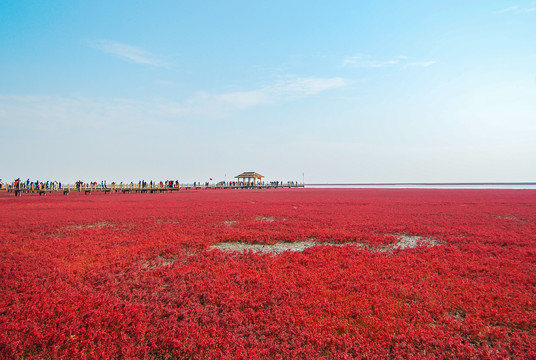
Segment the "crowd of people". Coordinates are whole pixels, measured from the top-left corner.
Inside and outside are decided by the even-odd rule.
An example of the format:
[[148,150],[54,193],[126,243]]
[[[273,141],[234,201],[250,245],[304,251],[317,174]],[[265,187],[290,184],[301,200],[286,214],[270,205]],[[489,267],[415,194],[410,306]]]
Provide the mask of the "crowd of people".
[[118,182],[120,183],[112,182],[109,185],[105,179],[99,183],[95,181],[93,182],[85,183],[81,181],[77,181],[75,184],[76,189],[87,188],[89,187],[106,189],[108,188],[121,187],[119,188],[128,187],[140,189],[161,188],[179,188],[180,185],[178,180],[154,181],[150,181],[140,180],[137,184],[133,182],[128,183]]
[[[80,180],[74,184],[75,190],[79,190],[90,188],[98,188],[105,189],[119,187],[128,187],[142,189],[164,188],[173,189],[179,188],[185,184],[181,185],[178,180],[154,181],[152,180],[148,182],[144,180],[140,180],[136,185],[134,182],[127,183],[119,182],[121,183],[111,182],[109,185],[105,179],[99,183],[95,181],[89,182],[84,182]],[[37,180],[33,181],[29,179],[25,181],[18,178],[9,183],[3,183],[0,178],[0,188],[27,190],[60,190],[67,186],[58,181],[41,181]],[[219,187],[238,187],[261,186],[279,187],[280,186],[299,186],[298,182],[292,181],[285,182],[281,181],[260,182],[248,182],[226,181],[222,181],[211,186]],[[211,182],[194,182],[193,187],[210,187]]]
[[[12,182],[5,185],[8,188],[20,189],[29,190],[55,190],[62,189],[62,183],[58,181],[52,181],[48,180],[43,182],[38,180],[33,181],[29,179],[24,181],[18,178]],[[0,189],[4,186],[0,178]]]

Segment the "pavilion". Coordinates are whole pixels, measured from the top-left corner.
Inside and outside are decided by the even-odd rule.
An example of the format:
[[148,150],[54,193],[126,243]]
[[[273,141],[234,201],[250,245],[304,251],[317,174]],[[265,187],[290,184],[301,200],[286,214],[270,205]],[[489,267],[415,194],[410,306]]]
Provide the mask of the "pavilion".
[[234,177],[237,178],[239,183],[242,181],[244,183],[255,185],[258,179],[260,184],[260,181],[264,176],[255,172],[244,172]]

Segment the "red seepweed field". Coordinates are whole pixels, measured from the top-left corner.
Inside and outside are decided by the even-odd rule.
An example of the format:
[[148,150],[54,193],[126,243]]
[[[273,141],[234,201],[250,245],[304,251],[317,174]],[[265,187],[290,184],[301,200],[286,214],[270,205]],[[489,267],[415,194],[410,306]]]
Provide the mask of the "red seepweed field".
[[270,190],[186,191],[169,194],[81,194],[14,197],[0,192],[0,357],[6,359],[54,358],[221,359],[488,358],[536,358],[536,190],[340,189]]

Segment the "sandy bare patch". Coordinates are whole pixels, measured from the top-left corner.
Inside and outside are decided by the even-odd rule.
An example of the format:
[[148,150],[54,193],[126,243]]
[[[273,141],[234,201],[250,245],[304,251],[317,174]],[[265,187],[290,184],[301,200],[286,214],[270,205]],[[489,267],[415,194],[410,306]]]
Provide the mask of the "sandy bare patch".
[[494,217],[498,219],[502,219],[509,220],[517,221],[522,223],[526,223],[527,222],[514,216],[507,216],[495,215],[491,215]]
[[90,224],[80,225],[72,225],[65,228],[68,230],[77,230],[88,229],[97,228],[112,227],[115,225],[114,224],[109,222],[103,221],[104,222],[99,222]]
[[227,226],[231,226],[236,224],[239,222],[235,220],[227,220],[222,223]]
[[287,251],[302,251],[307,248],[320,244],[315,242],[309,241],[299,241],[295,242],[283,242],[272,244],[253,244],[241,242],[227,242],[219,243],[209,247],[209,250],[218,249],[222,251],[231,252],[238,252],[242,253],[250,250],[254,252],[258,252],[278,254]]
[[403,234],[395,234],[399,241],[395,243],[382,246],[371,246],[367,244],[356,242],[343,243],[323,242],[311,241],[313,240],[290,242],[280,242],[272,244],[254,244],[242,242],[223,242],[210,246],[209,250],[216,249],[227,252],[238,252],[243,253],[249,251],[275,254],[279,254],[286,251],[303,251],[308,248],[321,245],[328,246],[353,246],[358,248],[375,252],[391,252],[398,249],[408,249],[423,246],[427,247],[439,245],[438,241],[434,239],[411,235]]
[[399,240],[396,243],[383,246],[369,246],[365,245],[366,249],[376,252],[391,252],[397,249],[409,249],[419,247],[429,247],[439,245],[439,241],[435,240],[435,239],[412,235],[404,234],[393,234]]
[[179,258],[175,257],[171,257],[157,256],[156,258],[147,262],[143,264],[142,265],[143,268],[148,268],[152,269],[157,268],[174,265],[174,262]]

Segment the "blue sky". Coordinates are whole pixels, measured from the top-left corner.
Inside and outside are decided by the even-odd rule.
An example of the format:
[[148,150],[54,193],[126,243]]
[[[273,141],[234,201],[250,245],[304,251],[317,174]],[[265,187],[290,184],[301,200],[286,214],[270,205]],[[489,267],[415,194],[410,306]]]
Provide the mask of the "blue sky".
[[229,179],[242,171],[258,171],[270,180],[301,180],[304,172],[306,182],[536,181],[536,1],[292,1],[90,1],[5,1],[0,2],[0,130],[0,176],[4,181],[19,177],[37,179],[126,181],[144,179],[178,179],[185,182]]

